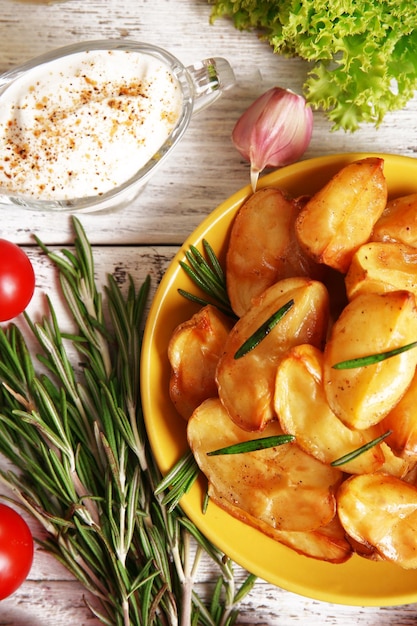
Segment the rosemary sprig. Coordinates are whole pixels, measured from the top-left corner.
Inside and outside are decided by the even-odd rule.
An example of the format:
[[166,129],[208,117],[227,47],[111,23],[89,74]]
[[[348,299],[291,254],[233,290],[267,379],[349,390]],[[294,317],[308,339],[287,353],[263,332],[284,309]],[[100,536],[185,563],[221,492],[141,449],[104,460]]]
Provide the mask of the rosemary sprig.
[[171,511],[177,507],[183,495],[187,493],[199,475],[199,468],[191,451],[188,451],[173,467],[170,471],[154,490],[156,495],[165,493],[162,499],[162,503],[168,506],[168,510]]
[[295,436],[290,434],[282,434],[284,435],[269,436],[237,443],[211,451],[207,452],[207,456],[227,455],[231,455],[245,453],[267,449],[289,443],[295,440]]
[[[206,540],[176,505],[166,504],[163,490],[156,489],[162,478],[150,450],[142,415],[139,391],[140,348],[145,306],[149,292],[149,278],[136,290],[131,279],[125,296],[110,275],[104,292],[99,291],[95,282],[92,250],[79,221],[74,218],[75,250],[52,253],[38,240],[39,245],[55,264],[65,302],[75,329],[73,333],[62,333],[52,302],[48,299],[49,314],[39,321],[31,321],[26,314],[27,327],[24,332],[15,324],[0,329],[0,452],[14,464],[16,470],[0,470],[0,478],[47,529],[47,537],[42,543],[95,597],[90,611],[106,626],[188,625],[199,623],[209,626],[233,624],[243,591],[234,592],[233,563]],[[208,554],[220,571],[215,613],[211,609],[212,601],[207,602],[196,594],[195,583],[202,554]],[[38,342],[39,360],[33,361],[25,339],[27,331]],[[250,589],[251,576],[245,589]]]
[[237,359],[241,358],[258,346],[281,320],[288,312],[294,304],[294,300],[291,299],[270,316],[239,348],[234,355],[234,359]]
[[417,341],[415,341],[404,345],[394,349],[361,357],[354,358],[339,362],[333,365],[332,368],[340,370],[343,369],[352,369],[372,365],[393,357],[416,347],[417,347]]
[[368,442],[362,446],[333,461],[331,464],[331,466],[337,467],[345,464],[355,459],[362,454],[374,447],[380,443],[390,435],[393,433],[390,429],[380,436]]
[[209,304],[213,304],[228,316],[235,316],[231,307],[227,291],[225,275],[216,254],[207,240],[203,239],[202,243],[205,256],[199,251],[197,247],[192,245],[185,255],[188,264],[183,261],[179,262],[181,267],[197,287],[209,297],[209,299],[199,297],[194,294],[181,289],[177,290],[182,296],[190,300],[203,306]]

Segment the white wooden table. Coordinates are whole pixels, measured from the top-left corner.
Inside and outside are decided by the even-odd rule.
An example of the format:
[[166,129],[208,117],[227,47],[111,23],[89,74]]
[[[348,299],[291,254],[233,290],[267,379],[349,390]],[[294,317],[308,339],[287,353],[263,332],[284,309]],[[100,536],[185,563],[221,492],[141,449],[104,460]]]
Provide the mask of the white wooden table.
[[[149,272],[155,287],[176,250],[188,234],[222,201],[249,182],[249,170],[231,144],[230,135],[237,118],[258,95],[274,84],[300,91],[307,69],[301,61],[279,58],[254,34],[240,33],[225,19],[209,25],[210,8],[206,0],[74,0],[49,4],[0,0],[0,73],[34,56],[60,46],[89,39],[110,38],[127,38],[157,44],[168,49],[187,65],[211,55],[225,56],[234,68],[238,84],[214,105],[194,118],[175,155],[162,166],[156,177],[133,204],[117,212],[104,215],[84,215],[80,218],[94,247],[98,274],[131,272],[140,281]],[[50,557],[37,550],[30,577],[14,595],[0,603],[0,626],[98,626],[83,604],[83,588]],[[345,607],[306,599],[259,581],[241,608],[240,623],[289,626],[293,624],[345,626],[352,623],[362,626],[409,625],[417,623],[417,606],[378,608]],[[415,156],[417,149],[417,97],[404,110],[388,116],[380,128],[366,127],[356,133],[332,132],[324,116],[316,112],[313,138],[306,157],[344,152],[375,151]],[[33,245],[32,233],[36,233],[47,245],[57,246],[71,244],[72,235],[69,215],[47,214],[0,207],[0,236],[24,245],[33,261],[37,277],[36,295],[29,309],[34,315],[38,313],[44,291],[55,297],[50,268]],[[39,534],[39,527],[30,520],[34,535]],[[202,581],[210,575],[202,570]]]

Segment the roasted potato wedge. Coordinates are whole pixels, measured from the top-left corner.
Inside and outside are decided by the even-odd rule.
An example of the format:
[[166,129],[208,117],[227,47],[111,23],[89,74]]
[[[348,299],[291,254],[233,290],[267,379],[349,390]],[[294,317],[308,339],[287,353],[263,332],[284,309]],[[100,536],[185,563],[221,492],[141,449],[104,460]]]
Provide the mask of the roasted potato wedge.
[[347,534],[361,544],[374,547],[382,558],[396,563],[407,570],[417,568],[417,488],[395,477],[380,473],[354,476],[344,481],[337,494],[338,516]]
[[188,422],[187,429],[188,441],[199,467],[209,481],[210,488],[209,493],[217,503],[226,501],[233,505],[236,516],[262,531],[265,524],[274,529],[297,531],[312,531],[328,524],[335,515],[335,491],[342,480],[342,471],[321,463],[303,451],[295,443],[288,443],[273,448],[240,454],[209,456],[208,452],[250,439],[281,434],[282,430],[277,422],[271,423],[262,434],[244,431],[231,421],[219,399],[209,399],[197,408]]
[[417,297],[417,249],[407,245],[398,243],[370,242],[361,246],[354,255],[345,279],[347,297],[350,300],[361,293],[373,292],[382,293],[398,290],[407,290],[413,292]]
[[284,531],[278,531],[278,540],[285,545],[290,547],[300,554],[313,558],[336,564],[344,563],[352,556],[352,548],[349,542],[347,541],[345,532],[336,515],[330,523],[314,531],[308,533]]
[[411,464],[411,465],[409,470],[402,479],[406,482],[407,482],[416,486],[417,486],[417,461],[415,458]]
[[313,278],[320,278],[322,272],[310,257],[302,251],[295,236],[294,223],[299,211],[299,203],[288,198],[281,190],[274,188],[264,188],[255,192],[241,207],[233,223],[226,258],[226,279],[229,298],[234,311],[239,318],[250,308],[252,300],[277,281],[291,276],[309,276]]
[[381,216],[376,223],[371,238],[374,241],[391,242],[398,242],[417,247],[417,193],[412,193],[389,201]]
[[410,457],[417,460],[417,373],[415,373],[410,385],[405,393],[399,401],[381,422],[381,426],[382,430],[390,430],[393,432],[386,441],[397,454],[406,457]]
[[374,364],[350,369],[334,369],[334,365],[349,359],[382,353],[405,345],[415,341],[417,334],[417,309],[414,295],[407,291],[396,291],[384,294],[362,294],[353,299],[345,308],[333,326],[324,351],[323,378],[327,401],[335,414],[350,428],[364,429],[380,422],[398,402],[412,381],[417,363],[417,349],[412,349]]
[[[411,457],[403,456],[396,451],[384,440],[380,445],[385,458],[384,463],[378,471],[400,478],[404,478],[409,472],[414,465],[414,461]],[[383,427],[381,430],[381,434],[386,433],[388,429]],[[378,426],[380,427],[383,421]]]
[[[332,411],[327,402],[323,385],[323,356],[320,350],[309,344],[304,344],[290,349],[280,363],[277,370],[274,405],[283,431],[294,435],[299,446],[308,453],[323,462],[329,464],[374,439],[379,433],[375,429],[357,430],[347,427]],[[363,473],[376,471],[382,467],[385,460],[380,444],[340,467],[347,473]]]
[[273,539],[294,550],[304,556],[332,563],[339,564],[347,561],[352,556],[352,547],[346,538],[346,534],[336,515],[329,524],[312,531],[291,531],[279,530],[241,510],[222,495],[217,494],[216,490],[210,485],[210,499],[232,516],[257,529]]
[[347,271],[354,253],[360,245],[368,241],[372,233],[375,224],[382,214],[387,202],[387,186],[383,171],[384,162],[382,158],[369,157],[347,165],[343,168],[321,189],[307,202],[297,218],[295,226],[297,236],[303,248],[316,262],[325,264],[343,273]]
[[179,325],[172,334],[168,347],[168,356],[171,367],[169,390],[170,397],[179,414],[187,420],[195,409],[204,400],[213,396],[217,396],[217,387],[215,379],[215,371],[227,337],[232,327],[233,322],[211,305],[206,305],[189,320]]
[[[255,300],[247,313],[239,319],[228,336],[223,353],[219,361],[216,374],[219,396],[230,416],[241,427],[250,431],[262,430],[268,422],[276,417],[273,402],[276,369],[278,362],[290,347],[299,343],[309,342],[320,347],[323,343],[327,332],[328,318],[328,292],[322,283],[299,277],[280,281],[265,291],[260,297]],[[253,334],[259,327],[290,300],[294,300],[294,305],[281,320],[256,347],[241,358],[235,359],[236,352]]]

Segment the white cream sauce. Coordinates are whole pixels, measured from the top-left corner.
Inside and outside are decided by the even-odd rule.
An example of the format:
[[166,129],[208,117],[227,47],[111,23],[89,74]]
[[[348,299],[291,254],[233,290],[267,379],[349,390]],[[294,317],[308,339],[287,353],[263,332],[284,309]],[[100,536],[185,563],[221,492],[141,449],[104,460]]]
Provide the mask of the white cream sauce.
[[33,69],[14,80],[0,96],[0,186],[12,192],[43,200],[73,199],[102,194],[113,189],[127,180],[154,155],[167,139],[180,116],[182,104],[181,88],[168,67],[154,57],[139,52],[118,50],[91,50],[77,53],[57,59]]

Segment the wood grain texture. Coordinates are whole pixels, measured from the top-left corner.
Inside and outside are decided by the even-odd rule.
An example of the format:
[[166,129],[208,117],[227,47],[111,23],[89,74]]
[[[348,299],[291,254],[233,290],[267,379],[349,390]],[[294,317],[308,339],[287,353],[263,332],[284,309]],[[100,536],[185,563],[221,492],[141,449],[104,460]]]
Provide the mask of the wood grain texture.
[[[173,158],[166,161],[143,192],[130,206],[114,213],[85,215],[80,218],[94,247],[98,280],[104,283],[106,274],[114,273],[122,284],[130,272],[139,282],[149,273],[155,288],[178,247],[203,219],[222,201],[249,182],[249,169],[231,144],[230,135],[237,118],[257,96],[272,85],[279,85],[300,92],[308,67],[300,60],[278,58],[255,34],[240,33],[226,20],[219,20],[213,25],[209,24],[210,9],[206,0],[71,0],[49,4],[0,0],[0,73],[30,58],[59,46],[90,39],[109,38],[127,38],[157,44],[167,48],[187,65],[209,56],[225,56],[236,72],[237,85],[210,108],[194,117]],[[346,607],[314,601],[277,588],[260,580],[241,606],[240,623],[250,625],[289,626],[299,624],[311,626],[408,626],[417,622],[417,611],[414,605],[383,608]],[[14,595],[0,603],[0,626],[99,626],[84,603],[84,590],[53,558],[38,548],[29,579]],[[51,246],[69,245],[73,236],[70,215],[37,212],[1,206],[0,236],[25,245],[33,261],[37,277],[36,293],[28,311],[34,318],[44,312],[46,292],[53,297],[60,319],[65,325],[65,312],[56,296],[54,273],[50,264],[34,245],[33,232]],[[416,97],[401,111],[388,115],[379,129],[367,125],[356,133],[332,132],[324,114],[315,113],[313,138],[305,158],[342,152],[371,151],[415,156],[417,150]],[[212,583],[210,564],[204,560],[201,567],[201,590],[209,589]],[[35,536],[42,536],[42,530],[30,519]],[[243,578],[244,573],[237,567],[237,576]]]
[[[219,203],[249,182],[249,170],[231,144],[230,135],[237,118],[255,97],[274,84],[300,91],[308,69],[307,64],[297,59],[284,59],[273,54],[269,46],[254,34],[237,32],[228,20],[217,20],[212,26],[209,22],[210,8],[205,0],[71,0],[49,4],[17,2],[13,0],[0,0],[2,32],[8,35],[0,39],[0,71],[4,71],[34,56],[60,46],[85,40],[103,38],[126,38],[158,44],[168,49],[187,65],[209,56],[225,56],[235,69],[237,85],[212,106],[194,117],[173,158],[165,162],[140,196],[129,206],[113,214],[85,216],[84,221],[89,237],[96,243],[180,243]],[[417,149],[417,127],[414,121],[417,98],[403,110],[390,115],[377,130],[372,126],[366,126],[357,133],[331,132],[330,125],[323,114],[316,113],[312,142],[305,158],[333,153],[357,151],[372,151],[398,153],[414,156]],[[1,231],[22,243],[30,243],[33,229],[49,244],[69,241],[71,230],[66,216],[7,209],[7,222],[2,221]]]

